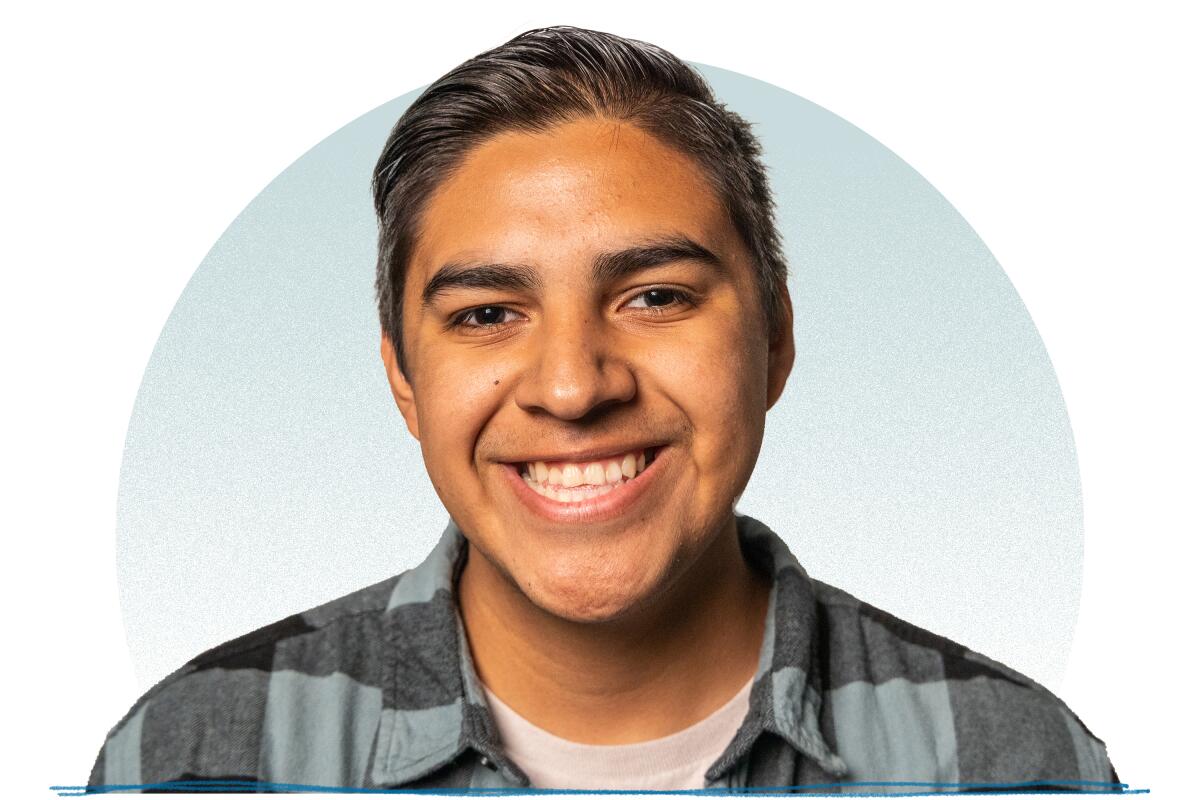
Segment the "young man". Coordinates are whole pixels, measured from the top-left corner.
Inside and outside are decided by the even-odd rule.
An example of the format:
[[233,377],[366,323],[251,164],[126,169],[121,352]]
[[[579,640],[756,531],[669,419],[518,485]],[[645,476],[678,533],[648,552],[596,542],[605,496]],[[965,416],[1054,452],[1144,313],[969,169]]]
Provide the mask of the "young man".
[[559,28],[530,32],[455,69],[425,92],[396,124],[377,166],[374,189],[380,222],[378,281],[383,359],[394,398],[452,521],[436,550],[416,569],[202,654],[148,693],[109,737],[90,778],[93,785],[148,785],[187,780],[296,786],[653,789],[772,787],[879,790],[879,782],[903,782],[902,792],[1030,782],[1069,789],[1108,788],[1116,779],[1101,743],[1051,694],[1017,673],[808,578],[780,539],[761,523],[732,512],[758,457],[767,411],[781,394],[792,365],[791,309],[766,178],[749,125],[718,103],[697,73],[660,48],[596,32]]

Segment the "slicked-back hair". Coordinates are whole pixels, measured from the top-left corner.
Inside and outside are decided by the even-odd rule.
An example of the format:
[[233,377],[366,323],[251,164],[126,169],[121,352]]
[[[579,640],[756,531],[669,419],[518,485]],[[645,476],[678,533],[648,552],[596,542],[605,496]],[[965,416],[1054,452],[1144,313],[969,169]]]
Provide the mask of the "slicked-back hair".
[[456,67],[426,89],[396,122],[374,170],[373,193],[380,227],[376,287],[381,327],[394,344],[400,369],[407,376],[402,333],[402,307],[405,276],[425,207],[434,191],[478,144],[504,131],[543,132],[565,122],[591,117],[631,123],[693,159],[708,179],[752,257],[768,330],[773,339],[783,318],[783,296],[787,270],[774,220],[773,205],[759,145],[747,121],[718,102],[702,75],[676,57],[655,45],[570,26],[531,30]]

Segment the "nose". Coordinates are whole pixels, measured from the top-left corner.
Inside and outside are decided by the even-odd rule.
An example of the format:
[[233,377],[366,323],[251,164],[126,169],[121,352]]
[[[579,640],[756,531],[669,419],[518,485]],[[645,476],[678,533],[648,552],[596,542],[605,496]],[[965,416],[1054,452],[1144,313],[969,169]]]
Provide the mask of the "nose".
[[563,420],[579,420],[602,408],[633,400],[637,387],[633,369],[622,356],[614,333],[594,316],[574,315],[568,319],[544,320],[542,328],[532,337],[529,365],[515,395],[516,403],[526,411],[546,413]]

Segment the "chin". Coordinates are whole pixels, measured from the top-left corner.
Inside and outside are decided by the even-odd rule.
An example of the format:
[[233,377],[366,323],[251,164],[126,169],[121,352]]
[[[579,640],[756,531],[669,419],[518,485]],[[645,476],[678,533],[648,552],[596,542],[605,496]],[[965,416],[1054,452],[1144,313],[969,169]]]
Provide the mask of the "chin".
[[641,605],[649,592],[637,590],[641,582],[632,576],[620,580],[613,576],[597,576],[593,574],[557,581],[543,579],[535,583],[527,584],[524,592],[527,598],[546,613],[567,621],[582,623],[598,624],[617,620]]
[[593,602],[582,604],[574,602],[558,602],[554,599],[549,601],[534,601],[543,611],[561,620],[574,623],[599,625],[618,621],[637,605],[636,602],[609,601]]

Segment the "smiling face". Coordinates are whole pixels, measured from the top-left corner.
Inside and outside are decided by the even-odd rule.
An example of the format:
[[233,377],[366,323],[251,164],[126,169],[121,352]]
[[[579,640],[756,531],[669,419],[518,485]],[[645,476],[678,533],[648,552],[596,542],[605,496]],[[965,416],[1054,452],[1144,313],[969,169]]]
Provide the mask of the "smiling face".
[[394,394],[410,430],[420,440],[425,464],[439,496],[471,544],[468,568],[514,587],[536,607],[566,620],[604,622],[652,601],[699,565],[721,537],[733,537],[731,505],[747,483],[759,451],[766,411],[781,392],[792,362],[790,311],[772,344],[747,249],[701,171],[691,160],[632,125],[584,118],[541,133],[503,132],[474,149],[431,197],[406,276],[402,319],[408,379],[401,375],[387,339],[382,348]]

